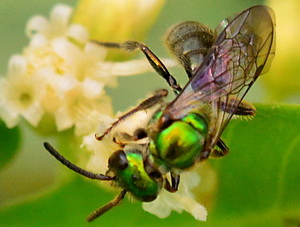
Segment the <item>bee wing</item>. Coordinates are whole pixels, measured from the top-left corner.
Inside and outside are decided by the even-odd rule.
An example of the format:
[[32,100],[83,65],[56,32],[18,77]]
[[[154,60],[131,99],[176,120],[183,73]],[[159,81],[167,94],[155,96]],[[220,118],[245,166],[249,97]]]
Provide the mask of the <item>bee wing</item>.
[[[188,112],[193,110],[198,111],[206,110],[208,105],[211,107],[210,116],[211,120],[210,129],[214,131],[215,136],[214,145],[236,109],[231,107],[231,113],[222,111],[226,106],[233,95],[237,97],[235,106],[237,107],[259,75],[268,71],[275,53],[275,16],[273,11],[269,7],[263,6],[254,6],[242,12],[236,16],[232,16],[225,20],[218,26],[216,31],[219,35],[203,62],[195,72],[194,75],[177,98],[166,107],[164,113],[173,119],[180,119]],[[230,105],[235,105],[231,101]]]

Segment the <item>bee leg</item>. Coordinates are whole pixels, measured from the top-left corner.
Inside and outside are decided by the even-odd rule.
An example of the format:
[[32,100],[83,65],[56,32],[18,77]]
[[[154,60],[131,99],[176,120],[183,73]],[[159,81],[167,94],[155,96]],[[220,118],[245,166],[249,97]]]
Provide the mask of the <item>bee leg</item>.
[[165,97],[168,95],[168,91],[165,89],[160,89],[155,92],[154,95],[146,99],[142,102],[136,107],[132,109],[120,117],[101,135],[100,136],[96,134],[95,136],[97,140],[101,140],[116,126],[122,121],[129,117],[135,113],[139,111],[146,110],[152,107],[162,101],[164,97]]
[[168,179],[166,178],[165,177],[165,181],[164,188],[168,191],[172,193],[177,191],[173,189]]
[[164,188],[168,191],[172,193],[178,191],[178,187],[180,182],[180,175],[178,174],[174,174],[176,173],[171,172],[171,183],[172,181],[171,185],[169,181],[166,177],[165,182]]
[[214,148],[211,152],[209,156],[209,158],[219,158],[224,156],[228,154],[229,153],[229,149],[226,145],[224,141],[220,138],[219,139],[216,145],[217,145],[217,148]]
[[110,48],[116,48],[123,49],[127,51],[132,51],[141,50],[144,54],[155,71],[167,81],[168,85],[172,88],[174,93],[178,94],[182,89],[175,79],[169,72],[166,67],[161,61],[145,44],[135,41],[129,41],[122,43],[107,42],[93,41],[94,43]]
[[131,135],[126,132],[120,132],[116,133],[114,137],[113,138],[113,142],[117,144],[122,147],[126,147],[124,146],[128,144],[128,143],[141,140],[148,137],[147,133],[144,128],[139,128],[134,131],[133,135]]
[[255,107],[251,104],[244,100],[242,100],[239,104],[234,113],[235,115],[244,116],[254,116],[256,111]]
[[174,174],[176,173],[171,172],[171,178],[172,186],[177,192],[180,181],[180,175],[178,174]]
[[220,105],[221,109],[225,112],[229,113],[233,113],[234,115],[243,116],[254,116],[256,111],[255,107],[251,104],[248,102],[244,100],[241,100],[235,96],[233,96],[229,98],[225,104],[225,102],[221,102]]

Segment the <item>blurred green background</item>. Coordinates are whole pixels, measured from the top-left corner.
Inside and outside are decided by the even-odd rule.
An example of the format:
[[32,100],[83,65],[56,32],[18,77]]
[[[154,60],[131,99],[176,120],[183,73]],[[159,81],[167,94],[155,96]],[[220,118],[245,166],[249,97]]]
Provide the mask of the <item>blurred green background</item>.
[[[252,193],[241,196],[247,201],[259,201],[252,203],[250,210],[242,208],[240,215],[236,207],[230,210],[232,204],[243,204],[243,200],[232,202],[230,198],[222,198],[221,202],[225,202],[213,213],[209,215],[207,223],[197,222],[188,213],[178,214],[174,212],[169,218],[162,220],[142,210],[140,203],[132,204],[125,199],[124,204],[97,220],[94,225],[110,226],[118,223],[124,226],[133,226],[137,225],[152,226],[158,225],[163,226],[266,226],[296,225],[300,223],[297,217],[299,210],[294,209],[299,201],[299,195],[296,199],[288,198],[294,202],[286,206],[287,218],[283,218],[281,213],[269,208],[269,203],[279,190],[265,184],[268,177],[261,177],[266,169],[271,172],[273,167],[279,167],[271,163],[281,163],[281,158],[291,154],[283,154],[266,163],[261,160],[269,160],[269,154],[274,155],[275,150],[281,151],[290,140],[294,142],[288,150],[293,153],[300,144],[299,139],[293,140],[298,132],[296,127],[300,127],[299,116],[299,109],[293,108],[279,109],[273,116],[280,122],[268,128],[274,121],[265,122],[265,117],[269,117],[272,107],[259,106],[262,115],[250,122],[245,121],[241,124],[230,128],[225,136],[232,150],[243,148],[237,159],[228,159],[227,168],[225,160],[216,161],[214,165],[223,173],[232,170],[232,175],[226,178],[228,186],[222,191],[234,194],[251,188],[254,183],[263,190],[263,196],[268,195],[269,186],[271,197],[264,197],[263,202]],[[89,181],[84,181],[79,177],[72,178],[63,184],[63,188],[59,188],[57,181],[58,176],[72,174],[53,159],[42,147],[42,141],[52,139],[38,136],[31,131],[29,127],[24,126],[21,130],[22,142],[21,147],[11,162],[0,169],[0,226],[39,226],[66,225],[81,226],[88,225],[84,220],[87,214],[94,209],[110,200],[114,195],[99,188]],[[170,57],[163,44],[162,37],[167,28],[175,23],[187,20],[199,21],[214,29],[224,18],[257,4],[264,4],[264,1],[254,0],[226,0],[222,1],[214,0],[168,0],[157,21],[144,42],[160,57]],[[5,75],[9,58],[13,54],[22,52],[22,48],[29,42],[24,33],[26,23],[31,16],[37,14],[48,16],[51,9],[57,3],[65,3],[75,7],[77,1],[73,0],[56,1],[52,0],[34,1],[12,0],[0,0],[0,74]],[[119,78],[119,87],[106,90],[112,96],[115,111],[124,110],[131,106],[157,88],[166,87],[165,83],[152,72],[144,75]],[[258,180],[258,184],[251,178],[252,172],[244,174],[250,178],[245,181],[250,183],[237,190],[240,186],[234,175],[243,165],[239,158],[244,159],[243,154],[248,150],[246,157],[254,158],[245,169],[253,170]],[[267,102],[264,86],[264,78],[261,78],[247,96],[247,101],[262,102]],[[183,70],[179,68],[173,68],[169,70],[177,77],[182,85],[187,81]],[[277,138],[281,138],[276,149],[271,149],[264,141],[273,141]],[[297,181],[299,169],[295,167],[296,176],[291,173],[289,182]],[[16,134],[1,140],[2,143],[19,138]],[[279,135],[272,134],[277,127],[281,127],[284,138]],[[265,215],[258,217],[253,212],[261,209]],[[299,182],[289,186],[295,190],[299,190]],[[257,139],[257,134],[269,134],[266,138]],[[279,181],[277,172],[273,172],[275,181]],[[284,113],[290,121],[280,118]],[[292,164],[296,166],[299,154]],[[4,153],[0,152],[0,159],[4,159]],[[259,148],[254,146],[255,142],[259,143]],[[290,207],[294,210],[295,214],[290,212]],[[239,196],[232,200],[240,200]],[[247,199],[247,195],[254,196]],[[267,209],[262,209],[265,204]],[[269,165],[267,169],[264,164]],[[248,136],[248,132],[253,138]],[[235,165],[235,169],[230,165]],[[238,220],[234,220],[236,215]]]

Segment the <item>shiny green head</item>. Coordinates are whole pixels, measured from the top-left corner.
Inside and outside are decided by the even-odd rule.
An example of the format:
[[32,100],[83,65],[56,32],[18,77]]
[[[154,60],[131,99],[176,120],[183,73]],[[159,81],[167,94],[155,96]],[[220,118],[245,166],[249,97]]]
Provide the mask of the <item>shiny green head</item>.
[[141,201],[148,202],[155,200],[161,189],[163,184],[163,180],[162,176],[159,171],[155,169],[148,163],[143,160],[143,156],[139,150],[132,149],[127,151],[120,150],[115,152],[110,156],[108,164],[109,169],[115,174],[118,185],[123,188],[129,192],[137,199]]
[[204,118],[197,114],[190,113],[180,120],[171,122],[168,127],[165,128],[156,134],[152,139],[150,146],[150,151],[157,160],[158,165],[164,164],[166,169],[170,169],[174,168],[182,170],[191,167],[195,163],[199,156],[204,146],[206,136],[208,131],[206,122]]

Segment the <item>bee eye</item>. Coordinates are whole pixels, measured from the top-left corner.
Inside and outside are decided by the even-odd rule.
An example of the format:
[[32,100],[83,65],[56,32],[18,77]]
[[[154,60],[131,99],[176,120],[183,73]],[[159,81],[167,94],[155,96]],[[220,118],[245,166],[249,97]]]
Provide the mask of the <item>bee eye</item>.
[[128,161],[125,152],[122,150],[117,150],[110,156],[108,161],[108,165],[110,169],[122,170],[126,169],[128,165]]

